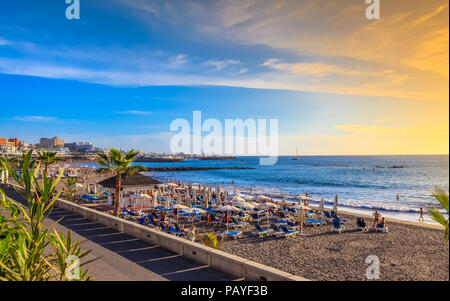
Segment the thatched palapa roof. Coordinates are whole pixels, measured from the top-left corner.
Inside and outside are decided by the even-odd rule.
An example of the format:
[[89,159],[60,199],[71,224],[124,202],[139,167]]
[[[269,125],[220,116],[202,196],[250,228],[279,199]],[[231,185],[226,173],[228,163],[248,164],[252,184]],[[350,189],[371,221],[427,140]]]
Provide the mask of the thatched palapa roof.
[[[132,175],[128,173],[129,174],[122,174],[122,178],[121,187],[124,188],[135,187],[150,186],[154,185],[161,184],[161,182],[157,180],[141,174],[139,173],[135,173]],[[116,176],[109,178],[102,181],[97,184],[100,185],[106,188],[115,188],[116,186]]]

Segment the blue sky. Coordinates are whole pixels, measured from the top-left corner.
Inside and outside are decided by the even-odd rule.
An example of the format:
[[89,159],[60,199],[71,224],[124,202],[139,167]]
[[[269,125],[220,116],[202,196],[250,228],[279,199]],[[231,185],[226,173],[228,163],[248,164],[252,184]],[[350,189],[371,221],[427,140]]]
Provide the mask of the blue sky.
[[[205,118],[278,118],[280,131],[280,154],[293,154],[298,147],[304,154],[347,154],[448,153],[448,144],[432,140],[421,144],[414,141],[448,133],[448,68],[441,69],[448,58],[448,15],[448,1],[404,1],[405,7],[398,3],[386,5],[384,21],[375,23],[364,18],[366,4],[348,0],[337,3],[326,1],[259,1],[249,0],[177,1],[117,0],[105,1],[81,0],[81,20],[67,20],[65,16],[66,5],[64,0],[2,1],[0,11],[0,137],[17,137],[34,144],[41,137],[60,136],[70,141],[89,140],[102,147],[135,148],[146,151],[167,152],[172,134],[168,131],[171,121],[177,118],[191,119],[193,110],[201,110]],[[402,32],[408,27],[415,39],[407,39]]]

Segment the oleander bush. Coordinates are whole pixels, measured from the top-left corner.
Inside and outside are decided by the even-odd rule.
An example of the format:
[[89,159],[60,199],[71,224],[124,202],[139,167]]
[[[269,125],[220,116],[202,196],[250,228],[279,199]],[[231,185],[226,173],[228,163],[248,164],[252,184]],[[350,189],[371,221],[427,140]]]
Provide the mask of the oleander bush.
[[5,193],[0,189],[0,281],[44,281],[93,280],[82,267],[89,262],[78,264],[80,259],[88,255],[90,251],[83,252],[80,247],[80,243],[72,241],[71,232],[66,235],[56,230],[53,224],[48,227],[44,226],[44,222],[51,212],[54,204],[59,196],[55,188],[63,173],[63,170],[56,179],[48,178],[45,173],[42,179],[38,180],[37,176],[41,164],[37,162],[31,163],[32,150],[24,156],[22,167],[20,171],[11,167],[6,160],[2,159],[0,163],[10,174],[21,189],[16,190],[26,199],[27,207],[7,197]]

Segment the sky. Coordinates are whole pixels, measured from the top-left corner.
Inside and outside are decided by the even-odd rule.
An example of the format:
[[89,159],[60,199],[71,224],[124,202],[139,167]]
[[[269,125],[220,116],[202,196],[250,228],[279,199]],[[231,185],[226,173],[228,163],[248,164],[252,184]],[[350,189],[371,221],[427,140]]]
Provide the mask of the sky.
[[306,155],[449,154],[449,2],[441,0],[380,0],[381,20],[367,20],[365,12],[367,5],[364,0],[281,0],[277,1],[261,0],[112,0],[106,1],[80,0],[80,19],[67,20],[65,0],[1,1],[0,11],[0,137],[16,137],[30,143],[37,143],[40,137],[62,137],[69,141],[90,141],[100,147],[132,148],[148,152],[169,152],[170,141],[175,133],[170,131],[170,123],[177,118],[192,120],[193,110],[201,110],[203,119],[279,119],[279,154],[292,156],[296,152]]

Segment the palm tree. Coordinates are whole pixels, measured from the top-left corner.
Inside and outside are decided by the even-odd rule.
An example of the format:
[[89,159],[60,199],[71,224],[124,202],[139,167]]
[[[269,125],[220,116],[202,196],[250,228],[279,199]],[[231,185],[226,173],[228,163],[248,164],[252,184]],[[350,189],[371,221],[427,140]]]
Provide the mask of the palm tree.
[[100,157],[98,163],[101,167],[97,169],[97,172],[102,173],[107,173],[111,172],[116,178],[116,189],[114,205],[114,216],[118,216],[120,208],[120,196],[121,188],[122,174],[126,173],[133,174],[138,171],[146,169],[142,166],[133,166],[133,162],[139,152],[132,150],[128,151],[124,156],[121,151],[111,148],[109,156],[104,153],[100,153],[96,154]]
[[[434,220],[443,226],[444,226],[445,230],[445,236],[444,238],[447,242],[449,239],[449,220],[444,217],[439,210],[435,207],[428,207],[427,209],[433,220]],[[449,193],[443,189],[439,188],[434,188],[431,192],[433,195],[445,210],[449,211]]]
[[71,202],[73,202],[76,198],[76,188],[74,187],[73,186],[77,184],[77,180],[76,178],[68,177],[67,176],[65,184],[66,188],[66,192],[67,200]]
[[38,160],[44,165],[45,171],[45,175],[47,178],[48,174],[48,166],[52,165],[56,163],[62,159],[56,156],[57,154],[56,152],[52,152],[42,151],[42,153],[40,152],[38,152],[39,155]]

